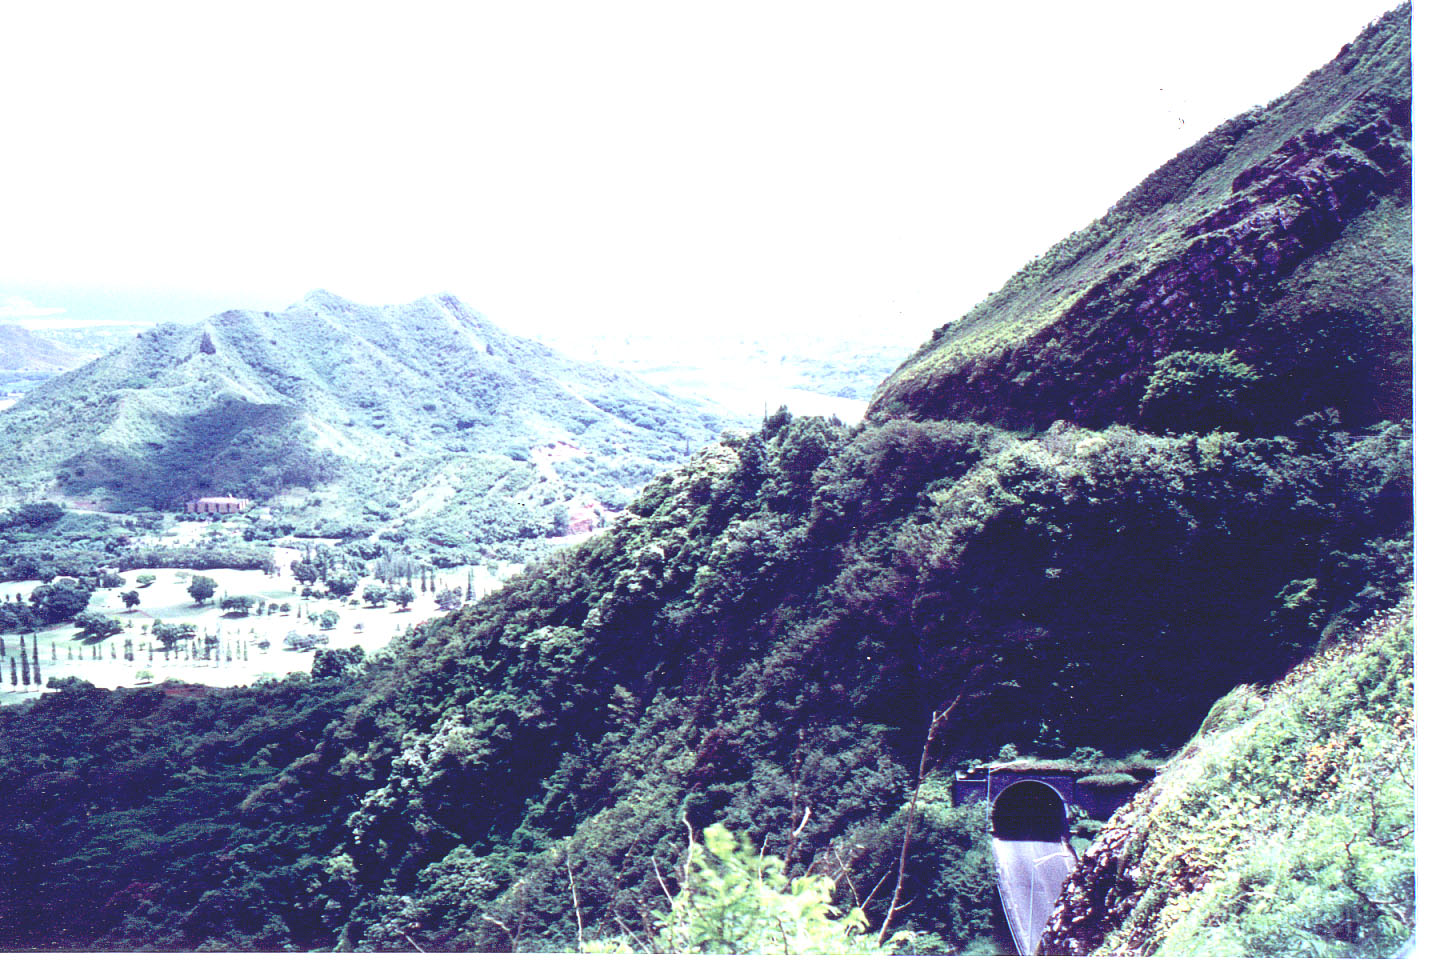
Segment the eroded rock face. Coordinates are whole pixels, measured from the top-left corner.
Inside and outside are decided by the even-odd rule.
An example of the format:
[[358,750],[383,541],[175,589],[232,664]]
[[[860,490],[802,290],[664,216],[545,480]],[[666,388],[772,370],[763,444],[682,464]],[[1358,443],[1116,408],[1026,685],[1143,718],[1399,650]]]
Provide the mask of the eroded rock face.
[[[1037,955],[1079,956],[1092,954],[1098,951],[1107,934],[1118,927],[1134,909],[1141,896],[1133,874],[1127,869],[1129,847],[1134,838],[1133,830],[1118,826],[1101,834],[1083,856],[1062,891],[1048,926],[1037,946]],[[1117,816],[1117,822],[1131,821],[1138,799]]]

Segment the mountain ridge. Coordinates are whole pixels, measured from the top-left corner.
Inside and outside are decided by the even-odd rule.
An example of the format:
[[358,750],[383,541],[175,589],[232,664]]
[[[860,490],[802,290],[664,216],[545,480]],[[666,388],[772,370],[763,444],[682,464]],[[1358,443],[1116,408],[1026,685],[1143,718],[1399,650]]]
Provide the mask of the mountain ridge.
[[[1215,137],[1133,193],[1136,215],[1082,231],[1014,280],[988,313],[950,328],[894,375],[859,426],[774,412],[753,434],[730,434],[648,483],[604,532],[532,566],[486,598],[409,631],[371,660],[318,659],[310,677],[202,696],[181,708],[164,690],[100,691],[69,680],[29,710],[0,714],[0,879],[0,943],[61,948],[563,951],[593,940],[644,951],[680,908],[707,921],[691,869],[694,836],[718,823],[776,855],[767,883],[816,883],[841,911],[935,953],[1002,953],[986,808],[950,801],[952,772],[1021,755],[1092,769],[1146,768],[1247,709],[1252,695],[1413,591],[1413,438],[1398,352],[1408,341],[1409,200],[1400,165],[1373,181],[1358,156],[1385,140],[1408,158],[1408,125],[1392,116],[1409,84],[1409,7],[1400,7],[1282,102],[1287,125],[1312,116],[1328,171],[1386,187],[1352,208],[1263,163],[1276,152],[1233,158],[1256,175],[1232,194],[1227,148]],[[1184,229],[1248,198],[1275,212],[1294,194],[1296,218],[1264,235],[1279,243],[1313,205],[1346,212],[1348,226],[1293,263],[1254,317],[1206,326],[1184,298],[1155,300],[1157,323],[1129,336],[1140,280],[1183,271],[1198,308],[1229,297],[1223,270],[1186,266]],[[1282,767],[1326,777],[1354,754],[1337,715],[1313,764],[1295,736],[1248,742]],[[1286,890],[1285,925],[1317,922],[1346,879],[1322,868]],[[1355,900],[1358,921],[1323,934],[1325,949],[1393,953],[1407,931],[1401,922],[1368,937],[1374,906]],[[1218,170],[1209,201],[1163,215],[1179,188]],[[1133,230],[1136,269],[1087,272]],[[1413,673],[1403,656],[1380,656],[1374,679],[1398,691]],[[1333,123],[1337,95],[1391,125]],[[1218,911],[1215,943],[1259,918]],[[1203,803],[1181,800],[1177,814],[1204,833]],[[1399,870],[1390,889],[1413,914],[1413,890]],[[1366,248],[1401,258],[1363,274]],[[1353,306],[1376,288],[1387,294],[1359,320]],[[1385,813],[1402,827],[1414,817],[1397,801]],[[1070,399],[1094,387],[1096,402],[1078,409]],[[1366,405],[1377,386],[1394,388],[1384,403]],[[1264,110],[1233,129],[1261,130]],[[1072,327],[1045,339],[1064,313]]]
[[88,355],[47,338],[40,336],[17,324],[0,324],[0,372],[13,373],[52,373],[71,368],[76,361]]
[[[1066,238],[958,321],[941,328],[875,393],[870,415],[975,418],[1042,428],[1058,418],[1092,426],[1115,421],[1141,424],[1146,390],[1165,357],[1181,351],[1236,352],[1241,361],[1257,364],[1262,383],[1247,396],[1249,411],[1235,426],[1274,430],[1306,412],[1287,388],[1343,361],[1382,374],[1370,409],[1358,398],[1332,398],[1346,422],[1359,425],[1408,410],[1410,269],[1409,13],[1388,13],[1294,90],[1267,106],[1230,120],[1164,165],[1090,226]],[[1329,305],[1350,286],[1313,267],[1336,244],[1380,249],[1354,277],[1366,285],[1340,304],[1363,315],[1320,322],[1303,314],[1312,289]],[[1364,214],[1384,201],[1395,207],[1379,219]],[[1290,342],[1300,332],[1310,341]]]
[[[6,493],[14,501],[52,497],[97,507],[174,509],[196,495],[228,493],[284,507],[293,521],[339,531],[389,530],[420,553],[457,563],[467,537],[483,543],[536,540],[568,525],[555,518],[572,508],[595,515],[616,511],[648,477],[734,424],[728,414],[656,389],[627,374],[567,358],[550,348],[503,332],[452,295],[441,294],[394,306],[370,307],[317,289],[283,312],[228,310],[191,325],[162,325],[143,331],[119,349],[44,383],[0,415],[0,428],[18,441],[0,452],[0,469],[11,483]],[[406,506],[442,475],[457,490],[473,485],[479,491],[411,523]],[[574,452],[554,469],[538,453],[559,444]]]

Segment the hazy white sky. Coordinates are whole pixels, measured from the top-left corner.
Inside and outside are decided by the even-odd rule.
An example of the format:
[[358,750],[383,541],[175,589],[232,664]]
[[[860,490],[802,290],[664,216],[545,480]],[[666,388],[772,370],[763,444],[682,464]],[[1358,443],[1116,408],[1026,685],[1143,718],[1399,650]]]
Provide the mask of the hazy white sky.
[[0,7],[0,131],[0,321],[50,309],[49,320],[134,319],[151,299],[165,320],[194,320],[223,307],[279,309],[319,286],[364,302],[398,302],[449,289],[511,331],[553,331],[570,324],[654,331],[685,323],[745,330],[879,329],[916,342],[1000,285],[1016,268],[1104,210],[1150,171],[1224,119],[1285,92],[1394,3],[1389,0],[1210,0],[1199,2],[693,3],[289,3],[7,3]]

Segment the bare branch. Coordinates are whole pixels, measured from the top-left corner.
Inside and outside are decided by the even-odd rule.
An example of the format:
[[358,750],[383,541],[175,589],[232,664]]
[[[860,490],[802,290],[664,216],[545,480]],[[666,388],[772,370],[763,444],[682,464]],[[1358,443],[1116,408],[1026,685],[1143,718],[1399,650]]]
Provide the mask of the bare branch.
[[[782,874],[787,873],[799,837],[808,823],[812,812],[811,807],[807,804],[804,809],[804,813],[798,825],[790,831],[790,836],[782,866]],[[794,811],[792,810],[791,824],[794,824]]]
[[891,901],[877,938],[877,943],[883,944],[896,912],[900,909],[900,898],[904,880],[905,868],[918,805],[918,797],[924,778],[932,744],[939,727],[958,703],[961,697],[957,694],[942,711],[932,712],[932,718],[922,752],[914,790],[912,794],[897,870],[897,877]]
[[515,935],[506,924],[495,918],[488,915],[482,915],[483,920],[495,925],[505,932],[510,939],[511,952],[516,952],[517,945]]
[[577,948],[583,948],[583,920],[571,862],[567,851],[565,864],[577,926]]
[[672,911],[674,910],[674,899],[670,894],[658,867],[658,862],[652,854],[651,860],[655,875],[663,893]]
[[688,819],[688,812],[682,812],[682,819],[686,826],[688,837],[687,853],[682,870],[682,877],[686,890],[689,886],[690,869],[696,845],[694,828]]
[[632,932],[616,911],[613,915],[616,922],[620,927],[633,947],[638,947],[639,952],[650,953],[652,952],[645,943]]
[[852,875],[849,868],[849,861],[832,850],[826,854],[834,856],[842,877],[845,881],[851,892],[853,900],[858,907],[860,903],[860,897],[854,883]]
[[891,871],[887,870],[877,882],[870,893],[859,907],[863,911],[867,908],[873,898],[885,881],[889,878]]
[[[800,803],[800,771],[801,767],[800,746],[797,747],[790,776],[792,785],[790,814],[789,819],[789,828],[790,838],[783,858],[781,871],[782,875],[788,875],[788,870],[794,850],[799,829],[803,829],[803,822],[798,829],[796,826]],[[801,739],[801,747],[805,736],[802,730]],[[808,819],[808,805],[806,815]]]

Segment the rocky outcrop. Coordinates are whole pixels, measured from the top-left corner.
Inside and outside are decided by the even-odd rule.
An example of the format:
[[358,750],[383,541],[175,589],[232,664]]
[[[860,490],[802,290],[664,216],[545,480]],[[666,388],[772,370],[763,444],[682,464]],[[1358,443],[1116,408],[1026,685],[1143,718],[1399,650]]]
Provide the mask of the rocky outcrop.
[[1134,911],[1141,895],[1137,874],[1130,869],[1131,848],[1136,838],[1135,822],[1147,806],[1143,794],[1114,816],[1110,825],[1086,851],[1061,893],[1036,952],[1041,955],[1082,956],[1096,953],[1109,933]]

